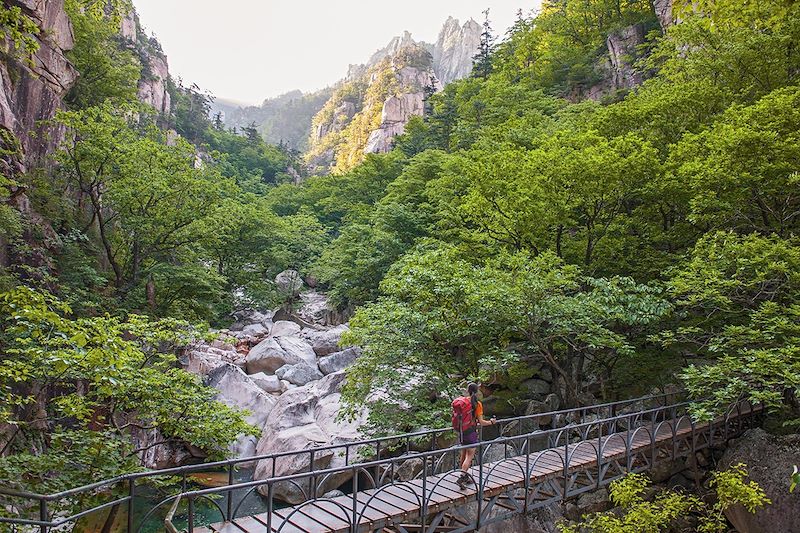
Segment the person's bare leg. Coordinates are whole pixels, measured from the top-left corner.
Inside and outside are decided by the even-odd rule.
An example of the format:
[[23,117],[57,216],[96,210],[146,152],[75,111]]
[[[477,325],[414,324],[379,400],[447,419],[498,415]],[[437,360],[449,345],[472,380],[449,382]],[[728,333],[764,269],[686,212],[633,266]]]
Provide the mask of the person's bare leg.
[[461,464],[462,471],[467,472],[471,465],[476,452],[476,448],[471,448],[464,450],[465,454],[464,458]]

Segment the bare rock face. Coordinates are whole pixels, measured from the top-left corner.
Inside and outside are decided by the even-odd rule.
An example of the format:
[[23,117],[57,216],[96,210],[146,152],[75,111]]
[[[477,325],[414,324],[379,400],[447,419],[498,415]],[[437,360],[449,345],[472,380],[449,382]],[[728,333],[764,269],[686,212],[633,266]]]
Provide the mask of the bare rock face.
[[320,370],[326,375],[344,370],[355,362],[355,361],[361,354],[360,348],[356,347],[351,347],[342,351],[331,354],[320,359],[318,363]]
[[[210,372],[205,383],[219,391],[215,399],[231,407],[249,412],[246,421],[250,424],[260,429],[263,427],[276,402],[275,398],[263,390],[238,367],[229,364],[225,364]],[[253,456],[255,452],[255,437],[243,435],[231,446],[232,455],[240,458]]]
[[227,364],[232,364],[242,368],[245,363],[244,356],[236,351],[235,347],[229,344],[218,341],[211,344],[201,343],[191,347],[178,359],[184,369],[196,375],[205,376],[218,368]]
[[642,83],[642,74],[634,69],[634,62],[638,55],[638,47],[645,43],[645,32],[643,24],[636,24],[622,29],[609,35],[607,39],[607,46],[612,68],[612,81],[617,89],[632,88]]
[[746,463],[749,478],[758,483],[772,503],[752,514],[740,507],[735,507],[726,511],[726,515],[739,533],[756,533],[769,532],[800,533],[800,523],[797,519],[800,514],[800,498],[797,493],[790,493],[789,490],[792,467],[800,462],[800,435],[780,436],[771,435],[761,429],[748,430],[741,438],[732,441],[722,458],[719,468],[725,469],[738,463]]
[[[364,416],[350,423],[335,420],[340,408],[341,390],[345,377],[344,372],[338,372],[304,386],[286,391],[279,398],[269,416],[257,448],[257,453],[261,455],[294,450],[303,450],[333,444],[352,442],[359,439],[358,429],[365,421]],[[308,471],[311,464],[310,454],[298,454],[275,459],[274,476],[288,475]],[[307,500],[310,495],[308,485],[301,482],[296,484],[280,483],[275,485],[275,496],[288,503],[297,504]],[[317,468],[335,468],[345,465],[344,455],[330,451],[315,453],[313,465]],[[341,486],[349,480],[351,474],[344,472],[326,479],[317,490],[320,495]],[[258,480],[267,479],[273,475],[273,460],[260,460],[257,465],[254,476]],[[267,485],[258,488],[266,495]],[[351,455],[357,450],[351,450]]]
[[[167,88],[167,82],[170,76],[167,58],[165,54],[151,42],[146,46],[136,46],[142,51],[140,55],[143,65],[143,69],[137,93],[140,101],[151,106],[161,115],[168,115],[171,110],[171,98]],[[147,37],[143,35],[136,13],[132,12],[122,19],[120,31],[122,37],[134,43],[137,41],[148,42]]]
[[454,81],[469,76],[472,70],[473,58],[478,52],[482,30],[481,25],[471,19],[462,26],[457,19],[449,17],[440,32],[437,42],[434,46],[432,52],[434,73],[444,86]]
[[433,83],[436,90],[440,89],[441,85],[430,68],[421,68],[409,66],[405,66],[396,71],[395,75],[400,87],[396,94],[390,96],[384,101],[379,129],[372,131],[364,149],[364,153],[385,153],[391,151],[395,137],[404,133],[406,125],[413,116],[422,116],[424,112],[425,87]]
[[652,4],[656,15],[663,31],[666,31],[674,22],[672,7],[672,0],[652,0]]
[[39,43],[39,48],[32,58],[32,66],[16,60],[0,60],[0,127],[14,134],[19,141],[24,158],[10,164],[23,172],[26,164],[36,162],[55,149],[63,136],[63,132],[44,123],[54,117],[57,110],[61,107],[62,99],[75,82],[78,74],[64,54],[74,47],[72,27],[63,5],[63,0],[40,1],[32,0],[13,0],[5,3],[20,8],[24,14],[34,20],[41,31],[36,38]]
[[349,328],[345,325],[340,325],[329,329],[321,330],[316,330],[308,328],[302,330],[301,335],[309,342],[317,356],[325,356],[340,351],[339,344],[342,336]]
[[[317,172],[325,173],[330,170],[347,170],[348,166],[363,159],[363,154],[385,153],[391,150],[395,137],[403,133],[410,117],[423,115],[426,89],[432,87],[434,91],[441,90],[445,84],[467,76],[471,73],[473,57],[478,51],[482,27],[472,19],[462,26],[458,20],[451,18],[446,21],[435,44],[417,41],[407,32],[394,38],[384,47],[373,54],[364,65],[351,65],[342,86],[349,89],[337,89],[329,101],[315,117],[310,138],[310,150],[306,157],[307,164]],[[359,130],[358,145],[346,147],[348,153],[342,153],[344,144],[337,134],[356,121],[359,125],[369,123],[371,131],[365,136]],[[387,68],[392,68],[397,83],[387,83]],[[379,110],[381,117],[380,125],[375,129]],[[366,85],[372,90],[363,91]],[[354,92],[353,87],[362,87]]]

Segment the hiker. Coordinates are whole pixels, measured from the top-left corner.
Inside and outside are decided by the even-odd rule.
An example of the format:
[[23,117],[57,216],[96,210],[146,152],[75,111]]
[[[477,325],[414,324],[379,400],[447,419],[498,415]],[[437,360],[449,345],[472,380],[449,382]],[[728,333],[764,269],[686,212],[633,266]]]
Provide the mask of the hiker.
[[[477,423],[483,426],[495,425],[496,420],[493,416],[488,422],[483,417],[483,407],[477,396],[479,386],[475,383],[469,383],[467,390],[467,395],[457,398],[452,402],[453,412],[452,423],[459,437],[459,445],[469,445],[478,443]],[[467,472],[478,448],[473,446],[472,448],[462,449],[460,455],[460,466],[462,473],[457,482],[462,491],[468,485],[471,479]]]

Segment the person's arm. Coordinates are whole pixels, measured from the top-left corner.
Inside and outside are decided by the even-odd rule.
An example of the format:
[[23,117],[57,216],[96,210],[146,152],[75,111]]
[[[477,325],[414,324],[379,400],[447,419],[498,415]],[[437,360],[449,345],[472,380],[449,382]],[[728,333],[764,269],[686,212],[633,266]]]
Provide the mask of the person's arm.
[[482,415],[478,417],[478,421],[481,426],[490,426],[495,424],[497,420],[493,417],[489,420],[488,421],[484,419]]
[[479,404],[479,408],[477,410],[477,419],[478,423],[482,426],[490,426],[496,424],[496,419],[493,417],[488,421],[484,419],[483,415],[483,411],[482,404]]

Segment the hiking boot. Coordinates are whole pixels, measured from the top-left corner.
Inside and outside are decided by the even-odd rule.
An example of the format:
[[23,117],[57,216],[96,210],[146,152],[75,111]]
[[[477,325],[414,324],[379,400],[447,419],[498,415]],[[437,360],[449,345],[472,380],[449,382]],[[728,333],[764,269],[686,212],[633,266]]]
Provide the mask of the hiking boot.
[[464,490],[471,484],[471,480],[470,476],[466,473],[462,473],[460,477],[458,478],[457,483],[460,489]]

